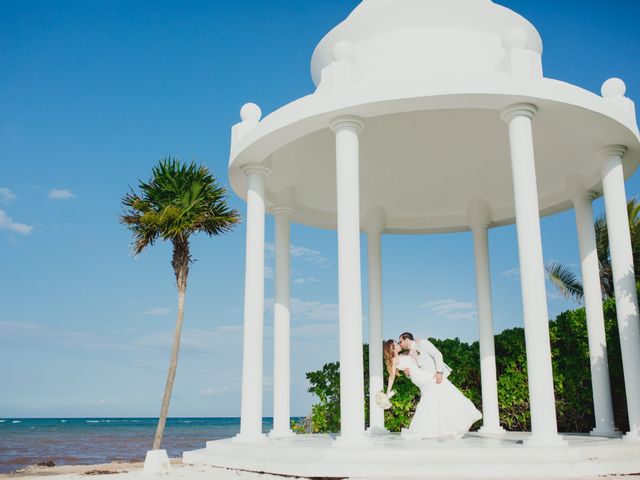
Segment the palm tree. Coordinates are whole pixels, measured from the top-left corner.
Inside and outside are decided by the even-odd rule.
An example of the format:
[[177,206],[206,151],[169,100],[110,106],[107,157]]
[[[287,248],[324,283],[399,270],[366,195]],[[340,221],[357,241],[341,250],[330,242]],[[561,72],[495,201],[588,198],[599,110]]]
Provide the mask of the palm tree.
[[[607,227],[605,216],[601,215],[596,220],[594,224],[597,252],[599,263],[601,290],[604,298],[611,298],[614,294],[614,290]],[[566,266],[556,263],[547,263],[545,267],[550,280],[564,297],[571,298],[580,303],[583,298],[583,286],[573,271]],[[634,265],[640,266],[640,203],[636,198],[632,198],[627,205]],[[640,281],[640,268],[636,268],[636,282]]]
[[134,235],[133,254],[137,256],[158,239],[167,240],[173,243],[172,265],[176,280],[178,292],[178,310],[170,363],[158,424],[154,440],[153,450],[159,449],[162,441],[177,365],[184,310],[185,295],[191,258],[189,240],[191,235],[202,232],[210,236],[216,236],[230,231],[241,220],[238,212],[229,208],[227,204],[226,192],[205,166],[198,166],[194,163],[187,165],[174,158],[165,158],[152,169],[152,178],[147,182],[139,181],[140,195],[132,190],[121,199],[124,211],[120,219]]

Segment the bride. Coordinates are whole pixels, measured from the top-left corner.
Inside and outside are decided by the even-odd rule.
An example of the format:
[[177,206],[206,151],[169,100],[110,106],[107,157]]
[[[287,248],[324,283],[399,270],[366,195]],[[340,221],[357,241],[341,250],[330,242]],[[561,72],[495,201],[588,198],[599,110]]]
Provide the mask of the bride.
[[429,372],[419,367],[415,359],[408,355],[401,355],[401,346],[393,340],[387,340],[384,345],[384,355],[385,365],[389,374],[387,389],[387,397],[390,393],[398,370],[406,372],[412,381],[420,390],[421,396],[409,428],[402,430],[401,435],[407,439],[424,439],[429,438],[452,439],[461,438],[470,428],[474,422],[482,418],[482,414],[476,408],[470,400],[466,397],[446,378],[436,378],[435,372]]

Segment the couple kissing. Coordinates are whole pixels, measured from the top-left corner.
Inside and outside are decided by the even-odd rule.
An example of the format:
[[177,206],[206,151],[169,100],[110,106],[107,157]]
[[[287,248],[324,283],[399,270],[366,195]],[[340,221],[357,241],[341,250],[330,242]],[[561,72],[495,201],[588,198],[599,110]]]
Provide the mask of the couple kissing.
[[385,341],[383,349],[385,366],[389,374],[386,395],[387,400],[393,395],[392,388],[397,374],[405,373],[420,390],[420,398],[409,428],[403,429],[401,435],[404,439],[415,440],[432,438],[437,439],[453,439],[462,438],[469,430],[473,423],[482,418],[481,412],[477,410],[473,403],[447,379],[452,370],[444,363],[442,353],[426,338],[416,340],[409,331],[400,335],[398,342],[391,340]]

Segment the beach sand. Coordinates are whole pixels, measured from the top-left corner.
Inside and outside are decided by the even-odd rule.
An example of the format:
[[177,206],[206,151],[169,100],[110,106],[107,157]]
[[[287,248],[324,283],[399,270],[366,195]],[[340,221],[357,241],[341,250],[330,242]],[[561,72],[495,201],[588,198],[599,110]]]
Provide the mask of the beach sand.
[[[303,480],[303,477],[294,477],[273,475],[203,466],[182,465],[181,459],[172,459],[172,471],[170,475],[162,474],[142,476],[143,463],[115,463],[91,465],[69,465],[50,467],[44,467],[32,466],[12,473],[0,474],[0,480],[43,480],[43,477],[53,477],[52,480],[87,480],[92,477],[101,476],[106,480],[152,480],[156,479],[177,480]],[[640,478],[640,473],[624,475],[580,477],[580,480],[632,480]],[[388,480],[402,480],[402,477],[398,476]],[[374,480],[360,477],[356,480]],[[551,476],[545,480],[556,480]],[[319,476],[313,480],[321,480]],[[431,477],[429,480],[438,480]],[[475,478],[471,475],[469,479]],[[461,480],[458,476],[456,480]]]
[[138,480],[143,479],[147,480],[162,478],[169,480],[281,480],[295,480],[295,477],[287,477],[202,466],[185,466],[179,458],[171,460],[172,466],[172,471],[170,475],[156,475],[142,476],[143,462],[131,463],[114,463],[91,465],[66,465],[50,467],[34,466],[28,467],[12,473],[0,474],[0,480],[18,479],[23,480],[43,480],[43,477],[53,477],[57,480],[87,480],[91,478],[100,476],[105,480]]

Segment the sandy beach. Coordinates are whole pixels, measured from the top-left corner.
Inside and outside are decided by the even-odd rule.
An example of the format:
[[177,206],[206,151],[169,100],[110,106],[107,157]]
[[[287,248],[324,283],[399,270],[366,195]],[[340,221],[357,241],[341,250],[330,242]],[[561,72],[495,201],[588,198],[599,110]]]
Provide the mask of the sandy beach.
[[[217,468],[213,467],[184,465],[180,459],[172,459],[172,472],[168,474],[162,474],[142,476],[143,462],[129,463],[114,463],[90,465],[70,465],[50,467],[32,466],[13,473],[0,474],[0,480],[18,479],[23,480],[40,480],[44,477],[53,477],[57,480],[85,480],[89,477],[96,476],[108,476],[109,480],[125,480],[163,478],[170,480],[281,480],[285,479],[294,480],[308,477],[293,477]],[[630,480],[640,478],[640,472],[634,474],[624,475],[580,477],[580,480],[614,480],[626,479]],[[371,478],[359,477],[359,480],[375,480]],[[393,480],[402,480],[403,476],[393,477]],[[316,476],[313,480],[328,480]],[[451,480],[462,480],[459,476]],[[551,477],[546,477],[550,480],[555,480]],[[470,475],[467,479],[474,479]],[[430,480],[438,480],[431,477]]]
[[25,480],[36,479],[42,480],[42,477],[53,477],[57,480],[85,480],[89,477],[96,476],[106,476],[111,480],[127,480],[137,478],[150,478],[159,477],[184,480],[272,480],[281,480],[286,477],[201,466],[191,466],[182,464],[181,459],[172,459],[172,471],[170,475],[161,474],[142,477],[143,462],[121,463],[117,462],[105,464],[87,465],[67,465],[50,467],[36,466],[27,467],[16,472],[5,474],[0,474],[0,479],[4,480],[15,479]]

